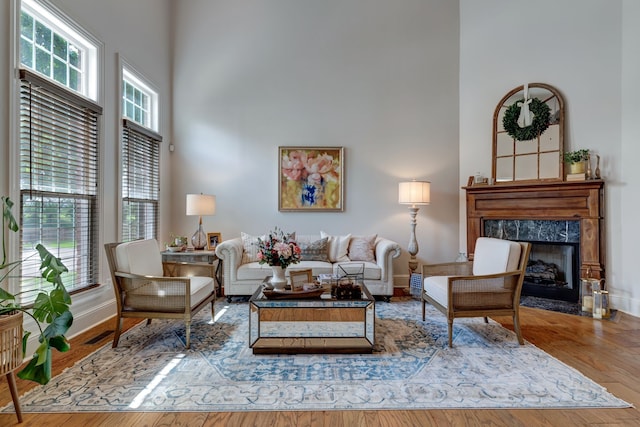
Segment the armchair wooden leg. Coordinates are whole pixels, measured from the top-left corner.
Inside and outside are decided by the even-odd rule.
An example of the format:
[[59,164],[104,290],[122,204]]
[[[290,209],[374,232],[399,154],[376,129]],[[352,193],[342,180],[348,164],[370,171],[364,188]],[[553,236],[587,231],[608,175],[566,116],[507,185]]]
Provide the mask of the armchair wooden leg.
[[6,375],[13,402],[16,415],[19,423],[22,423],[23,420],[22,417],[21,409],[17,387],[13,371],[9,371]]
[[211,317],[212,321],[214,320],[215,316],[215,309],[214,304],[215,306],[215,300],[212,300],[211,303]]
[[426,302],[423,298],[422,300],[422,320],[425,321],[426,319]]
[[448,320],[448,344],[451,349],[452,347],[452,343],[453,325],[453,319],[449,319],[451,320]]
[[186,344],[186,348],[189,349],[190,347],[190,330],[191,322],[185,322],[185,328]]
[[488,323],[488,318],[486,315],[484,318],[484,322],[488,324],[489,322]]
[[112,345],[112,348],[116,348],[118,345],[122,329],[122,318],[118,315],[116,319],[116,325],[114,333],[114,337]]
[[515,333],[516,331],[517,338],[520,345],[524,345],[524,342],[520,327],[519,316],[518,314],[514,314],[513,319],[514,327]]

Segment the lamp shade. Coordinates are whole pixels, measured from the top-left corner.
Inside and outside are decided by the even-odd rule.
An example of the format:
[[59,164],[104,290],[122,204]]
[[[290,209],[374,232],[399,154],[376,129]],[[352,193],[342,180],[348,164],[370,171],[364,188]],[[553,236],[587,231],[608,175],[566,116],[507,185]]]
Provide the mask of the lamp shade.
[[197,194],[187,194],[186,203],[186,215],[197,215],[201,216],[206,215],[214,215],[216,208],[216,201],[215,196],[211,195]]
[[430,182],[412,180],[414,181],[400,182],[399,185],[399,204],[420,205],[426,205],[430,203]]

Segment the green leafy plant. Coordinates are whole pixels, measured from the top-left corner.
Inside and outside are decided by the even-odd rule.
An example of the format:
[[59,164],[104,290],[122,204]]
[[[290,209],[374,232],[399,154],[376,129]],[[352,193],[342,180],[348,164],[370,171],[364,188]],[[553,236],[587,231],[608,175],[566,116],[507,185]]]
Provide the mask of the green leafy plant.
[[[10,293],[2,286],[8,279],[13,271],[21,265],[22,261],[7,261],[7,235],[9,231],[16,232],[20,229],[11,211],[13,203],[8,197],[2,196],[2,262],[0,266],[0,315],[7,315],[19,311],[33,318],[39,329],[40,334],[39,339],[40,343],[28,365],[17,374],[19,378],[45,384],[51,379],[52,347],[63,353],[70,349],[70,345],[65,335],[73,322],[73,317],[70,310],[71,298],[63,284],[61,275],[68,271],[60,259],[51,254],[41,243],[35,246],[41,261],[40,270],[42,277],[54,286],[49,292],[39,291],[32,306],[23,307],[17,300],[15,295]],[[22,349],[25,354],[30,331],[25,331],[22,340]]]
[[589,149],[582,149],[580,150],[565,152],[563,156],[565,163],[577,163],[588,160],[589,156]]

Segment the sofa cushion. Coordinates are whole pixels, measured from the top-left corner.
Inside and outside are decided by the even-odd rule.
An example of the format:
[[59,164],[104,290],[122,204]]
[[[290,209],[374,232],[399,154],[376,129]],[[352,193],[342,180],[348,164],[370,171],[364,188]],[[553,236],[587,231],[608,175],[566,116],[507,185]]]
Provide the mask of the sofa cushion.
[[375,243],[377,236],[376,234],[368,236],[353,236],[350,240],[348,256],[351,261],[360,261],[375,262]]
[[502,239],[483,237],[477,239],[474,253],[473,270],[473,275],[486,275],[503,273],[509,271],[517,270],[521,251],[521,247],[519,243]]
[[320,261],[329,262],[328,249],[328,239],[326,237],[309,243],[303,242],[299,242],[298,244],[301,250],[300,259],[306,261]]
[[[272,275],[272,270],[270,266],[256,262],[242,264],[237,270],[237,280],[262,280],[266,277]],[[314,276],[321,274],[331,274],[333,271],[333,266],[331,263],[319,261],[302,261],[296,264],[291,264],[286,273],[288,277],[288,273],[289,269],[299,270],[304,269],[311,268]]]
[[259,261],[257,255],[259,250],[258,239],[264,240],[267,236],[255,236],[247,234],[248,233],[241,232],[241,236],[243,247],[242,264],[247,263]]
[[351,234],[343,235],[330,235],[321,230],[320,234],[322,238],[327,237],[329,240],[329,245],[328,254],[330,262],[346,262],[350,261],[348,255],[349,245],[351,237]]
[[120,244],[116,247],[116,260],[118,271],[133,274],[155,276],[163,276],[163,271],[162,260],[158,244],[155,239],[148,239],[132,241]]

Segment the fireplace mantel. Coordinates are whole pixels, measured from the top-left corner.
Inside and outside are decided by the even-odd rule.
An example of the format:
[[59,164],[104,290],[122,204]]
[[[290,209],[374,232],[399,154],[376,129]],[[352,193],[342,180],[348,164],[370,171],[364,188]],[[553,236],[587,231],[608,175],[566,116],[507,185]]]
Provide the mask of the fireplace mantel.
[[489,220],[580,220],[580,273],[582,277],[604,278],[605,270],[604,207],[604,182],[600,180],[586,180],[588,181],[566,182],[507,183],[492,185],[480,185],[463,187],[466,193],[467,227],[467,252],[472,260],[476,239],[484,235],[484,221]]

